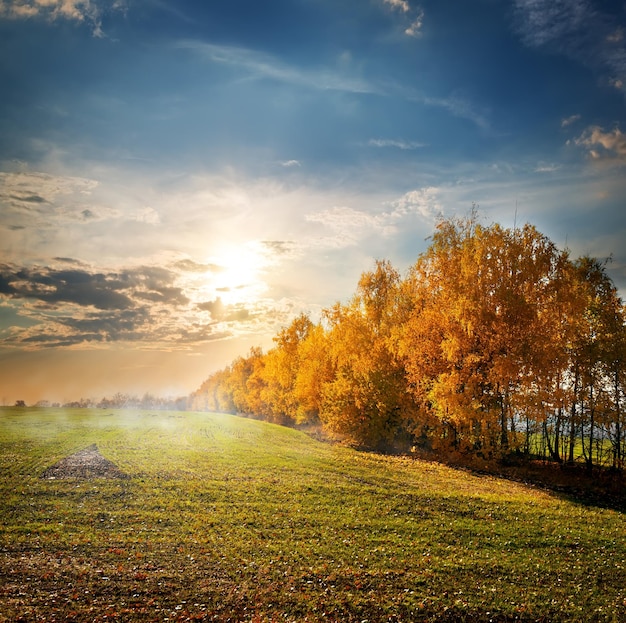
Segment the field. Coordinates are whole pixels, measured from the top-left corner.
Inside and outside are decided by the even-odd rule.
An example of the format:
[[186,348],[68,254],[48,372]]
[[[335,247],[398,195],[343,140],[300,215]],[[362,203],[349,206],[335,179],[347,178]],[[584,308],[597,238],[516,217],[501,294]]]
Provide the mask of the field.
[[[233,416],[200,413],[14,409],[0,409],[0,621],[369,621],[626,621],[626,524],[622,512],[579,503],[533,487],[414,459],[363,453],[319,442],[301,432]],[[128,478],[40,478],[48,467],[92,444]]]

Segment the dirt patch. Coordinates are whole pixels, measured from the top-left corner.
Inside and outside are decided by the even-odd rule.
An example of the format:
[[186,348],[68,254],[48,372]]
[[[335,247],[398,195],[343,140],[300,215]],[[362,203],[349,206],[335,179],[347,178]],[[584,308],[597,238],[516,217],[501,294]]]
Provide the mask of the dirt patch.
[[82,450],[61,460],[48,468],[41,474],[41,478],[46,479],[61,479],[76,478],[83,479],[106,478],[126,479],[130,477],[123,472],[111,461],[101,455],[96,444],[94,444]]

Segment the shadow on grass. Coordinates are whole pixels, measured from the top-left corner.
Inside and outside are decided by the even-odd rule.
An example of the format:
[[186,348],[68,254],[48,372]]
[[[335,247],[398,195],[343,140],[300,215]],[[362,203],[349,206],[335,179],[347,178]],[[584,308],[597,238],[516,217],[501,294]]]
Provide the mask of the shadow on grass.
[[515,455],[492,461],[484,461],[467,455],[453,454],[446,456],[432,452],[421,453],[412,456],[437,462],[453,468],[468,471],[477,476],[499,477],[508,480],[539,488],[563,499],[582,505],[626,512],[626,480],[624,472],[612,468],[594,467],[591,471],[582,464],[561,463]]

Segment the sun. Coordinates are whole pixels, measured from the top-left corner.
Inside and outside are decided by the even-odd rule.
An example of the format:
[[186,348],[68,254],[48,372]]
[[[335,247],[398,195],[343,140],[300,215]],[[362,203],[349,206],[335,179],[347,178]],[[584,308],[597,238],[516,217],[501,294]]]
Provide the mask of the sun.
[[244,245],[235,247],[227,247],[211,258],[210,263],[213,268],[207,275],[210,282],[210,286],[224,303],[229,305],[251,302],[258,299],[263,293],[267,287],[262,274],[267,262],[263,254],[254,245]]

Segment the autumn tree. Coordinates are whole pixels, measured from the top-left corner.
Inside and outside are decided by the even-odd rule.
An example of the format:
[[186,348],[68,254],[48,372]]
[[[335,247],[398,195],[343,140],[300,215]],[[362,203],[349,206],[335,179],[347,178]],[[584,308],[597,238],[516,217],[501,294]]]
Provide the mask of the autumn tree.
[[324,384],[320,417],[329,430],[342,435],[359,445],[370,447],[389,447],[400,441],[404,430],[403,419],[412,406],[406,387],[404,369],[391,348],[391,332],[394,325],[402,322],[398,301],[400,290],[400,276],[388,261],[377,261],[375,270],[362,275],[355,295],[346,305],[338,304],[327,310],[325,316],[329,326],[330,357],[336,374],[332,380]]
[[322,324],[310,325],[305,338],[299,344],[298,352],[299,356],[295,382],[293,390],[296,403],[296,412],[295,419],[298,424],[308,423],[313,424],[319,422],[322,405],[324,387],[331,382],[335,375],[335,366],[331,351],[331,341],[328,333]]
[[299,404],[296,392],[296,383],[301,363],[301,347],[314,325],[306,314],[301,314],[287,327],[282,329],[273,339],[276,345],[265,357],[262,375],[265,385],[261,395],[271,420],[282,424],[300,422],[304,419],[302,413],[299,409]]
[[537,373],[548,360],[545,353],[551,287],[557,276],[562,257],[551,242],[530,225],[518,230],[505,230],[498,225],[480,226],[473,211],[468,218],[443,220],[439,223],[430,247],[418,260],[410,272],[406,285],[414,301],[411,312],[401,332],[397,347],[403,359],[410,385],[417,401],[425,405],[442,421],[449,442],[456,448],[490,453],[494,450],[506,451],[518,445],[517,429],[522,399],[536,383]]
[[578,325],[574,361],[577,384],[577,400],[583,456],[589,470],[596,463],[602,461],[603,441],[608,437],[613,446],[613,463],[620,466],[623,455],[623,422],[625,317],[623,305],[611,280],[606,272],[606,264],[590,257],[583,257],[575,262],[585,301],[584,313]]

